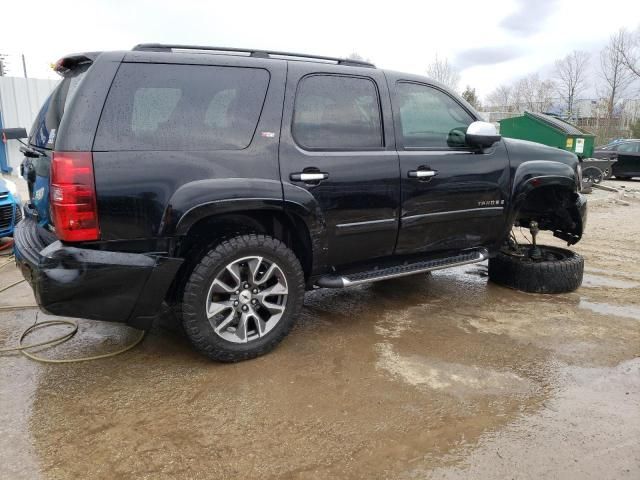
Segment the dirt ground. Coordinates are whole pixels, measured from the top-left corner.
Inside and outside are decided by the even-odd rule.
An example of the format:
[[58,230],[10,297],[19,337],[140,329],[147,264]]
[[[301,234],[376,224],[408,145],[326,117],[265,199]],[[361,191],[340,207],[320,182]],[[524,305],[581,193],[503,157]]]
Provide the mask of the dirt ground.
[[[486,265],[481,264],[338,291],[309,292],[299,325],[276,351],[257,360],[233,365],[213,364],[193,352],[184,338],[159,324],[136,349],[111,359],[80,364],[44,365],[16,354],[0,356],[0,479],[120,478],[269,479],[439,479],[550,478],[640,479],[640,182],[612,182],[608,185],[625,186],[626,194],[596,192],[590,198],[589,224],[584,240],[574,248],[586,257],[585,283],[577,292],[563,295],[530,295],[487,283]],[[80,320],[80,332],[72,341],[40,353],[59,359],[114,350],[135,337],[135,332],[120,325]],[[0,347],[15,344],[21,331],[36,319],[35,308],[0,312]],[[0,306],[33,304],[33,295],[23,283],[0,294]],[[21,277],[11,264],[0,269],[0,287]],[[44,338],[52,332],[40,332],[33,340]],[[545,234],[547,243],[562,244]]]

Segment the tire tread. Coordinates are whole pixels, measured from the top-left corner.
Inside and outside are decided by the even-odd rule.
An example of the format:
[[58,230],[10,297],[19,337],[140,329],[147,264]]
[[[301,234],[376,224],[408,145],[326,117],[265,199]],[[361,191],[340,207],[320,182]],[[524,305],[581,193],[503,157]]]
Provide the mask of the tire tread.
[[[304,273],[297,257],[284,243],[275,238],[259,234],[246,234],[226,239],[207,252],[194,269],[185,286],[181,308],[183,327],[194,348],[200,353],[214,360],[227,363],[243,361],[266,354],[278,345],[291,330],[302,307],[305,285]],[[225,348],[226,341],[218,337],[219,341],[211,342],[211,335],[216,335],[203,329],[211,329],[207,321],[202,321],[198,298],[203,290],[208,288],[207,280],[211,275],[225,260],[239,251],[253,248],[269,250],[286,262],[294,275],[287,278],[289,292],[287,310],[276,327],[265,337],[268,341],[256,341],[256,347],[243,349],[237,348]]]
[[568,250],[555,247],[542,247],[563,252],[567,257],[562,260],[537,262],[524,262],[516,257],[500,252],[496,257],[489,259],[489,279],[495,283],[529,293],[565,293],[574,291],[582,285],[584,266],[584,258],[576,253]]

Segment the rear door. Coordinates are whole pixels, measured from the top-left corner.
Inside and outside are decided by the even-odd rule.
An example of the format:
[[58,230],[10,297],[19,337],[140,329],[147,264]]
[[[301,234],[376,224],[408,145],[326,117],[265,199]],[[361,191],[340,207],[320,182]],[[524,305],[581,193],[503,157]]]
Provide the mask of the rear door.
[[305,204],[318,211],[324,222],[323,229],[324,239],[321,248],[327,265],[337,266],[392,254],[397,236],[400,192],[399,187],[399,166],[392,133],[392,119],[388,93],[383,74],[378,69],[332,66],[309,62],[289,62],[280,150],[281,177],[286,201]]
[[502,142],[480,154],[465,145],[466,128],[476,119],[475,114],[445,90],[435,85],[392,75],[389,76],[401,169],[401,222],[396,253],[434,252],[492,245],[496,243],[504,229],[504,213],[509,193],[509,164],[506,150]]

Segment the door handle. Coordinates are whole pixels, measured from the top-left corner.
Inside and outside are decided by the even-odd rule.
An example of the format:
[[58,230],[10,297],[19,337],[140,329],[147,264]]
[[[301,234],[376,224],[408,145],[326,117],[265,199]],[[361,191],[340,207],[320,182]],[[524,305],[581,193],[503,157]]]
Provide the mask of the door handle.
[[438,172],[433,170],[410,170],[412,171],[408,171],[408,177],[411,178],[420,178],[418,179],[430,178],[435,176],[439,173]]
[[323,180],[329,179],[329,174],[322,172],[300,172],[298,173],[294,173],[290,174],[290,180],[294,181],[311,182],[317,182]]

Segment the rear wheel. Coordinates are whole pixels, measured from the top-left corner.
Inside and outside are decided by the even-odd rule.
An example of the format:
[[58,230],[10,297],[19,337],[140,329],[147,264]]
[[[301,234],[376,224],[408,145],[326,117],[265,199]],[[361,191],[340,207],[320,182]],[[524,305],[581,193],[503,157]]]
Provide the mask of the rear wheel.
[[583,257],[569,250],[561,248],[548,246],[538,246],[539,256],[535,261],[529,256],[527,247],[512,248],[503,250],[496,257],[489,259],[489,279],[498,284],[526,292],[537,293],[564,293],[576,290],[582,284],[584,265]]
[[603,180],[604,174],[602,170],[597,167],[591,166],[584,169],[583,174],[583,179],[593,184],[599,184]]
[[278,240],[267,236],[250,234],[238,236],[224,241],[207,253],[193,271],[185,287],[182,305],[182,315],[185,332],[197,350],[212,359],[225,362],[234,362],[253,358],[272,350],[290,331],[302,306],[305,288],[303,271],[294,253]]

